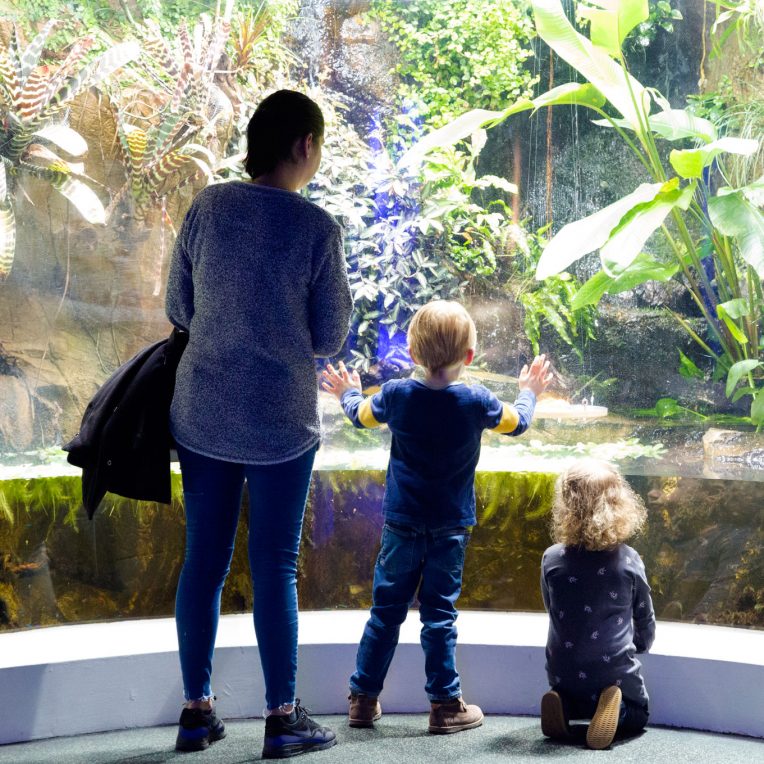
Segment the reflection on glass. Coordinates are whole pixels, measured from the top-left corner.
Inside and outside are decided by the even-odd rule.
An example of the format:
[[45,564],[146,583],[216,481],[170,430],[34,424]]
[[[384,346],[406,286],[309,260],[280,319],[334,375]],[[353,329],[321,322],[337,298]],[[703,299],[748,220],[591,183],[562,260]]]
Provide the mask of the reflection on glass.
[[[415,308],[434,297],[463,299],[478,323],[480,357],[472,375],[503,398],[513,400],[518,370],[539,349],[553,356],[556,378],[543,415],[521,440],[486,435],[477,483],[479,520],[467,559],[461,607],[541,611],[538,577],[554,474],[572,457],[586,453],[616,460],[649,507],[649,529],[635,544],[646,560],[658,616],[669,619],[764,628],[764,439],[755,427],[764,422],[761,240],[748,234],[761,219],[763,105],[754,80],[762,38],[760,19],[727,20],[711,33],[718,55],[705,58],[699,4],[684,0],[655,4],[622,45],[635,88],[654,87],[650,103],[651,131],[637,137],[629,105],[571,56],[534,14],[531,0],[358,0],[281,0],[130,5],[131,16],[94,2],[38,4],[22,0],[0,6],[0,557],[0,629],[170,614],[183,550],[181,495],[168,509],[108,498],[92,524],[81,511],[77,473],[67,468],[58,446],[74,434],[89,398],[111,372],[145,345],[168,334],[162,294],[175,233],[194,194],[205,185],[243,177],[243,130],[257,101],[280,86],[306,90],[320,102],[328,122],[323,164],[307,195],[342,220],[356,310],[343,358],[361,370],[366,390],[414,371],[404,342],[407,323]],[[384,433],[353,430],[330,397],[321,395],[326,439],[318,457],[301,558],[300,596],[302,608],[367,608],[369,601],[388,442]],[[223,600],[227,612],[246,610],[252,602],[244,549],[238,548]],[[613,206],[639,190],[603,232],[589,225],[567,240],[562,227]],[[581,3],[563,0],[554,17],[586,36],[594,32]],[[576,97],[539,99],[545,91],[570,82]],[[666,225],[642,237],[642,212],[655,221]],[[619,224],[634,226],[627,240],[613,237]],[[491,126],[471,110],[495,112]],[[607,115],[616,127],[591,122]]]

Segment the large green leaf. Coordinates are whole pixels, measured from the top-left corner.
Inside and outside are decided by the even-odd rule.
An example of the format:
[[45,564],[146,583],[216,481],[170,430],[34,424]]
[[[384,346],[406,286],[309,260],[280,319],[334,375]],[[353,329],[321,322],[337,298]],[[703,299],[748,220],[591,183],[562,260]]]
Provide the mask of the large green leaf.
[[[429,133],[403,154],[398,163],[399,167],[405,168],[416,164],[421,161],[424,156],[435,149],[450,146],[468,137],[485,124],[510,115],[505,112],[476,109],[461,115],[451,122]],[[516,111],[529,110],[533,107],[532,102],[526,99],[522,99],[514,106],[523,105]]]
[[757,151],[759,144],[757,140],[733,137],[724,137],[696,149],[672,150],[670,157],[671,165],[682,178],[700,178],[705,167],[712,163],[716,156],[722,153],[731,153],[745,156],[749,156]]
[[642,132],[641,121],[650,113],[651,99],[640,82],[626,72],[622,66],[610,57],[607,50],[596,45],[576,31],[569,21],[559,0],[532,0],[537,31],[540,37],[563,59],[586,78],[620,113],[632,129]]
[[678,179],[674,178],[663,186],[661,190],[653,199],[637,205],[627,213],[601,249],[600,255],[604,270],[610,275],[616,276],[627,269],[642,250],[648,239],[663,223],[667,215],[675,208],[687,209],[695,192],[695,182],[682,189],[678,188]]
[[603,246],[608,240],[612,231],[629,211],[639,204],[652,200],[664,185],[659,183],[639,185],[635,191],[610,205],[587,217],[564,226],[550,241],[542,253],[536,271],[536,278],[541,280],[565,270],[568,266],[585,255]]
[[750,416],[753,423],[758,426],[764,425],[764,391],[759,390],[752,402]]
[[718,311],[724,310],[731,318],[738,319],[746,316],[750,314],[751,307],[749,301],[743,298],[734,298],[734,299],[721,303],[717,307]]
[[476,109],[465,113],[446,125],[429,133],[401,156],[398,165],[403,168],[418,164],[424,156],[435,149],[450,146],[473,135],[484,126],[494,126],[516,113],[557,105],[577,105],[600,109],[607,100],[594,86],[588,83],[566,83],[542,94],[532,100],[520,99],[503,111],[494,111]]
[[739,189],[744,195],[748,201],[756,207],[764,207],[764,175],[757,180]]
[[736,363],[729,369],[726,386],[726,395],[729,397],[738,383],[744,376],[754,369],[762,365],[762,362],[755,359],[747,359]]
[[721,189],[718,195],[708,200],[709,217],[714,226],[724,235],[734,237],[738,243],[742,257],[758,274],[760,279],[764,279],[764,216],[760,210],[753,206],[744,194],[744,190]]
[[590,304],[596,304],[604,294],[615,294],[629,290],[647,281],[667,281],[672,278],[679,268],[679,263],[667,264],[654,259],[646,253],[640,253],[625,272],[616,277],[610,276],[604,271],[599,271],[582,285],[573,298],[571,304],[572,309],[577,310]]
[[619,57],[621,53],[621,47],[625,39],[631,30],[639,24],[647,20],[649,16],[648,0],[587,0],[587,3],[580,2],[577,9],[579,14],[590,22],[590,38],[593,43],[604,48],[614,57]]
[[[648,123],[651,130],[665,139],[671,141],[683,140],[687,138],[692,138],[709,142],[716,139],[717,133],[715,126],[708,120],[696,116],[685,110],[667,109],[649,117]],[[633,129],[631,124],[624,120],[613,120],[617,126],[627,129]],[[592,121],[599,126],[612,127],[609,120],[602,119]]]
[[718,304],[716,310],[718,318],[724,323],[732,337],[740,344],[744,345],[748,343],[748,339],[745,334],[734,321],[732,316],[727,311],[724,304]]
[[579,83],[571,82],[556,87],[534,98],[532,102],[534,110],[549,106],[562,105],[576,105],[600,109],[606,104],[606,98],[598,89],[589,83]]

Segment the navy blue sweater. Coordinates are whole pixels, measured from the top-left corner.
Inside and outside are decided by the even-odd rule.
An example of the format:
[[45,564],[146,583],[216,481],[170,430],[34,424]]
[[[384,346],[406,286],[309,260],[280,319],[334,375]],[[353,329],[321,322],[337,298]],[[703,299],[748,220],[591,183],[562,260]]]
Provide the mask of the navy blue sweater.
[[346,391],[341,401],[346,414],[356,427],[375,427],[386,422],[393,436],[383,504],[385,520],[412,526],[431,528],[470,526],[476,524],[474,478],[480,452],[482,430],[489,429],[511,435],[519,435],[530,426],[535,406],[535,395],[529,391],[521,391],[513,407],[504,403],[483,386],[454,383],[442,389],[433,389],[412,378],[386,382],[379,392],[367,399],[356,390]]

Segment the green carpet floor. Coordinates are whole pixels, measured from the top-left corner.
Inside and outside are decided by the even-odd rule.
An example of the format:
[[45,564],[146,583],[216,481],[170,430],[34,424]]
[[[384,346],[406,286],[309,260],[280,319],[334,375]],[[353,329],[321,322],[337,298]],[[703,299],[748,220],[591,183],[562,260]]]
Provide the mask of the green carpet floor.
[[[321,722],[333,727],[337,733],[338,745],[328,751],[316,752],[298,760],[310,764],[433,764],[499,762],[542,762],[556,759],[570,764],[581,761],[652,763],[658,762],[716,764],[757,764],[764,761],[764,740],[662,728],[651,728],[638,738],[616,743],[607,751],[591,751],[580,745],[559,745],[542,737],[538,719],[529,717],[488,716],[482,728],[445,736],[427,734],[427,715],[388,715],[378,722],[375,730],[353,730],[346,727],[344,716],[318,717]],[[57,764],[160,764],[166,762],[181,764],[240,764],[260,759],[264,724],[262,720],[229,721],[227,738],[214,744],[205,752],[180,754],[173,751],[175,727],[138,729],[54,739],[0,747],[0,764],[39,764],[50,762]]]

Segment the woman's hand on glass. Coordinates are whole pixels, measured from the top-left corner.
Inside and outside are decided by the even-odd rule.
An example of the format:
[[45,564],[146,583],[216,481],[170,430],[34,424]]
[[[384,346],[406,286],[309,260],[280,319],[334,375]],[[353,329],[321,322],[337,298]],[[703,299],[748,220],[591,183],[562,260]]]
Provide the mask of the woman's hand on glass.
[[322,380],[321,385],[324,390],[335,396],[338,400],[342,398],[343,394],[349,390],[354,389],[361,392],[362,388],[360,377],[357,371],[348,372],[344,362],[340,361],[338,365],[339,369],[335,369],[332,364],[328,364],[322,374]]

